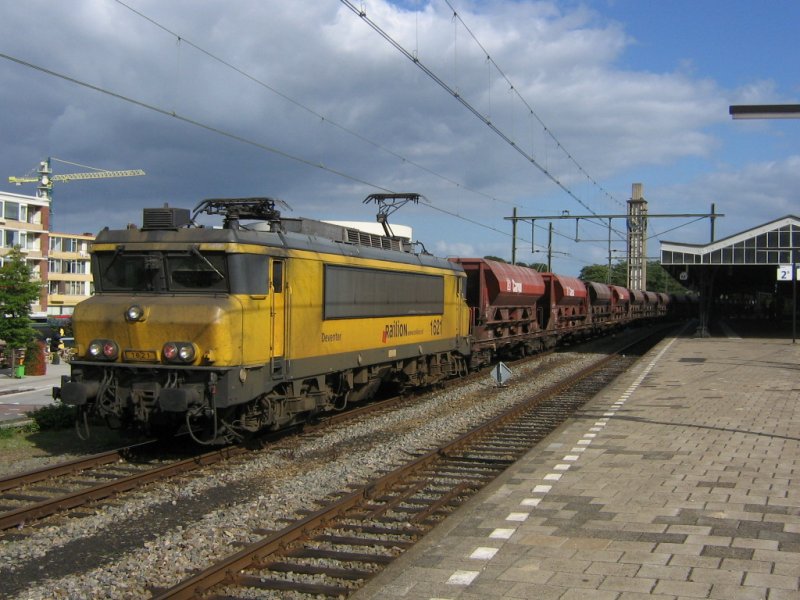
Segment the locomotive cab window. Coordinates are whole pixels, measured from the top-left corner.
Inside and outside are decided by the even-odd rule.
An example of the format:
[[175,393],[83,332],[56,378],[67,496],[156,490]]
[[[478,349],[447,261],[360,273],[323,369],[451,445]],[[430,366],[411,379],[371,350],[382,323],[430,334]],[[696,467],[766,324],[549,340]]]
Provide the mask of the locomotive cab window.
[[160,257],[156,254],[127,254],[122,251],[97,253],[96,258],[99,273],[95,273],[95,279],[100,282],[103,290],[111,292],[153,292],[161,289],[163,276]]
[[166,254],[166,262],[169,286],[170,291],[227,291],[225,256],[221,253],[201,253],[198,249],[186,254]]
[[119,249],[115,252],[96,253],[97,268],[96,279],[100,281],[104,292],[226,292],[228,287],[225,255],[221,253],[202,253],[194,248],[190,252],[172,253],[127,253]]

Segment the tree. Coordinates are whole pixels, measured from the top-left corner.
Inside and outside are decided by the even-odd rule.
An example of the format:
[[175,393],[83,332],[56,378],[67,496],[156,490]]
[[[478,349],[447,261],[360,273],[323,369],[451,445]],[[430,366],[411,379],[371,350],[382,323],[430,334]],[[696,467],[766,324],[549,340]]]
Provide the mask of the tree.
[[687,289],[669,274],[658,261],[648,261],[647,270],[647,289],[653,291],[671,293],[686,293]]
[[6,342],[6,348],[12,350],[26,347],[33,337],[35,332],[31,326],[30,311],[32,302],[38,300],[41,287],[40,282],[31,280],[32,273],[19,246],[15,246],[4,258],[4,263],[0,270],[0,310],[2,314],[0,321],[0,338]]
[[[610,277],[608,277],[608,266],[599,264],[589,265],[583,268],[578,277],[584,281],[590,281],[627,287],[627,261],[619,261],[612,264]],[[685,293],[686,289],[667,273],[658,261],[647,261],[647,275],[646,290],[671,293]]]
[[539,272],[547,272],[548,270],[548,265],[545,263],[530,263],[529,262],[528,267]]
[[584,281],[590,281],[600,283],[607,283],[624,287],[627,286],[627,262],[623,261],[619,261],[612,264],[609,278],[609,273],[608,266],[603,264],[596,264],[583,267],[578,277]]

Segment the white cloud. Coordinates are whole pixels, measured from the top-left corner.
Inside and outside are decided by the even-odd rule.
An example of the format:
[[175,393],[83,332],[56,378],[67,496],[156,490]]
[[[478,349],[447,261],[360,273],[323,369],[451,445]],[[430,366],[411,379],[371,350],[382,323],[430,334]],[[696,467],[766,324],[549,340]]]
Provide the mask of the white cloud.
[[[424,207],[403,212],[395,220],[413,225],[418,237],[443,254],[493,253],[510,247],[508,221],[513,203],[534,213],[584,210],[343,5],[336,3],[241,0],[234,5],[218,2],[131,0],[131,6],[182,37],[182,42],[113,1],[85,0],[55,3],[34,0],[24,3],[4,1],[0,35],[6,53],[176,113],[257,143],[261,148],[236,141],[8,62],[0,72],[1,126],[6,138],[0,149],[0,162],[9,174],[19,174],[49,154],[105,168],[145,168],[149,177],[100,185],[89,183],[57,190],[59,223],[83,231],[96,216],[96,203],[123,201],[137,213],[142,206],[169,202],[190,206],[207,196],[274,195],[288,200],[299,216],[365,219],[361,200],[376,187],[422,193],[438,207],[488,225],[489,230]],[[675,165],[704,163],[706,170],[676,171],[675,180],[647,187],[655,198],[676,197],[700,186],[712,190],[750,218],[761,218],[752,206],[758,197],[789,213],[793,202],[788,185],[797,183],[789,162],[768,175],[764,167],[709,172],[726,140],[719,133],[730,99],[766,101],[777,94],[774,82],[756,81],[735,91],[724,91],[713,79],[693,77],[694,68],[668,73],[627,71],[616,64],[635,43],[620,23],[610,23],[586,8],[567,9],[554,2],[458,3],[459,13],[491,56],[562,144],[589,174],[624,203],[632,181]],[[578,191],[594,211],[622,210],[619,204],[593,188],[508,87],[464,29],[454,25],[452,12],[442,2],[413,2],[419,12],[380,0],[366,3],[368,16],[450,85],[559,180]],[[112,210],[90,228],[125,225],[131,215]],[[190,46],[190,41],[259,80],[255,82]],[[594,258],[598,251],[573,248],[571,254]]]

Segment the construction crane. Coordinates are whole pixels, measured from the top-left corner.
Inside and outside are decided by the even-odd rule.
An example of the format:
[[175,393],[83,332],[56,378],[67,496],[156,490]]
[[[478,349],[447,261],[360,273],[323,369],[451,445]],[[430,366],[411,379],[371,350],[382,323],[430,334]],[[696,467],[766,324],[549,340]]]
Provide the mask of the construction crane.
[[[38,183],[37,190],[37,197],[45,199],[52,203],[52,195],[53,183],[57,181],[64,181],[95,179],[118,177],[141,176],[146,174],[142,169],[109,171],[100,169],[49,157],[40,163],[37,176],[30,175],[21,177],[9,176],[8,181],[17,185],[25,183]],[[85,172],[52,175],[51,160],[85,168],[93,170]]]

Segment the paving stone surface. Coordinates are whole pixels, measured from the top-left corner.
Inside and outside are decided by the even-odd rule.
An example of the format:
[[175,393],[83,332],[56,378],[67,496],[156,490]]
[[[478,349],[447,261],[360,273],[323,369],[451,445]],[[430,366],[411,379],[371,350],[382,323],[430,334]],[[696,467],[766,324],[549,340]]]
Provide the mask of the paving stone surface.
[[450,600],[510,598],[633,600],[640,598],[800,599],[800,347],[789,340],[675,337],[663,341],[547,439],[353,597],[359,599]]

